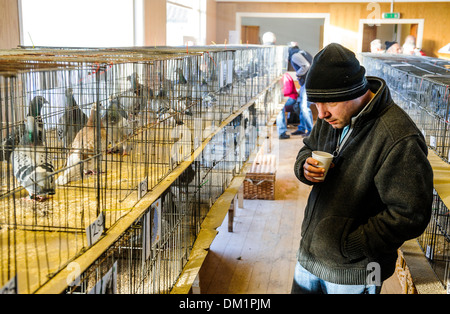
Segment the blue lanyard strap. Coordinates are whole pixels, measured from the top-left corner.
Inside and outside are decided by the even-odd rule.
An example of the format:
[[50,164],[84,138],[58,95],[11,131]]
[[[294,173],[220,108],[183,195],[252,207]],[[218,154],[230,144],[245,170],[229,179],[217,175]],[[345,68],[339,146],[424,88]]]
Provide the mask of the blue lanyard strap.
[[347,125],[347,126],[343,128],[340,138],[340,141],[338,142],[342,143],[343,140],[347,134],[350,128],[350,125]]
[[341,148],[341,147],[344,143],[346,140],[347,135],[349,135],[350,125],[348,125],[342,129],[342,132],[337,143],[337,145],[335,151],[333,152],[333,156],[336,157],[339,155]]

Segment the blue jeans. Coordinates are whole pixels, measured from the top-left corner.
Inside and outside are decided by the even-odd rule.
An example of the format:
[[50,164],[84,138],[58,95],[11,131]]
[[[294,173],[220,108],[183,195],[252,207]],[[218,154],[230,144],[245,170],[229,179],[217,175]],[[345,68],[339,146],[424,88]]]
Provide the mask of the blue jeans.
[[283,108],[280,112],[277,117],[276,122],[278,134],[279,136],[287,131],[287,123],[285,113],[285,107],[289,105],[294,105],[296,102],[296,100],[291,98],[288,98]]
[[312,112],[310,108],[311,103],[307,101],[306,88],[303,86],[300,87],[299,95],[297,100],[297,104],[299,105],[300,113],[299,117],[300,119],[300,123],[298,126],[298,130],[307,132],[307,133],[311,132],[311,131],[313,127],[313,117]]
[[345,285],[337,284],[325,281],[315,276],[305,269],[297,262],[295,270],[291,294],[296,294],[379,294],[382,286],[370,285]]

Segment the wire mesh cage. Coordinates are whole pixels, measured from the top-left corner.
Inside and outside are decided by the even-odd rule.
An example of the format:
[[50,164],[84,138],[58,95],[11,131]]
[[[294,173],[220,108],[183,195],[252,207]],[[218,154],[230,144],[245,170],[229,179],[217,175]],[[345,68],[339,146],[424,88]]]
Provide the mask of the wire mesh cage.
[[[214,202],[219,198],[257,145],[258,138],[257,125],[252,125],[253,121],[257,122],[256,113],[266,106],[272,107],[265,93],[224,127],[218,130],[201,154],[193,162],[145,213],[114,245],[109,248],[108,252],[80,276],[75,278],[72,284],[67,288],[66,293],[108,293],[103,287],[108,279],[112,284],[115,293],[169,293],[186,262],[200,228],[201,222]],[[267,89],[274,93],[275,98],[280,89]]]
[[430,123],[429,138],[429,146],[434,149],[439,156],[448,162],[450,161],[449,150],[450,144],[449,123],[450,103],[449,96],[450,76],[446,76],[442,75],[438,76],[432,75],[434,76],[428,76],[424,79],[424,83],[427,87],[426,92],[427,98],[426,100],[428,113],[433,117]]
[[362,54],[363,63],[367,68],[369,75],[373,75],[381,77],[385,80],[390,88],[393,100],[408,113],[411,118],[422,132],[429,147],[435,151],[443,160],[449,162],[449,147],[450,143],[448,131],[449,110],[449,103],[450,65],[448,61],[438,59],[429,57],[411,57],[407,56],[366,54]]
[[450,284],[449,280],[450,278],[450,240],[450,212],[438,195],[435,190],[434,195],[435,195],[433,204],[432,217],[430,222],[426,230],[418,239],[420,245],[440,281],[445,288]]
[[[449,126],[449,89],[450,81],[449,77],[450,63],[444,60],[427,57],[387,56],[385,55],[379,56],[372,54],[363,54],[363,64],[367,67],[369,75],[377,75],[384,78],[391,90],[394,101],[406,111],[422,133],[428,146],[442,159],[448,163],[450,159],[449,152],[450,143]],[[442,285],[448,289],[450,282],[450,259],[449,250],[450,238],[449,219],[450,213],[447,205],[435,189],[431,220],[426,230],[418,239],[420,245]]]
[[[124,293],[166,293],[181,272],[205,215],[249,157],[281,97],[280,85],[276,83],[286,67],[287,47],[197,47],[188,52],[178,48],[82,49],[22,49],[0,52],[0,125],[1,129],[0,158],[0,255],[1,261],[0,288],[16,282],[16,292],[33,293],[48,282],[137,208],[145,212],[87,269],[70,283],[67,292],[106,292],[98,281],[116,280],[122,283],[114,286]],[[171,178],[175,181],[160,195],[153,195],[153,190]],[[148,198],[159,200],[148,205]]]

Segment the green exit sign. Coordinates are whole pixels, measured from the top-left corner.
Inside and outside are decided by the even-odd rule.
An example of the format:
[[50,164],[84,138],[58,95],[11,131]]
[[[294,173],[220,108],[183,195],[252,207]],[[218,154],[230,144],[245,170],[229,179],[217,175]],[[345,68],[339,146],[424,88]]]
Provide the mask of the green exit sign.
[[400,17],[400,13],[396,13],[398,12],[394,13],[384,13],[382,14],[382,18],[389,19],[399,19]]

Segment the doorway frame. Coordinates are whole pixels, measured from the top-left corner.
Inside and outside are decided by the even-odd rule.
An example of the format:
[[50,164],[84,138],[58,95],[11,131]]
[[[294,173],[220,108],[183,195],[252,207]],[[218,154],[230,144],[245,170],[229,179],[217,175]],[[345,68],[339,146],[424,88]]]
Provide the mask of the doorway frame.
[[[418,24],[416,43],[416,47],[422,47],[423,40],[424,24],[424,19],[360,19],[359,22],[358,43],[357,48],[357,52],[360,53],[362,52],[364,27],[364,24],[403,24]],[[400,46],[402,44],[399,42]]]
[[236,22],[235,31],[240,41],[241,39],[241,34],[242,18],[245,17],[271,18],[284,18],[307,19],[324,19],[323,42],[323,47],[330,43],[329,40],[330,18],[330,13],[270,13],[248,12],[236,12]]

